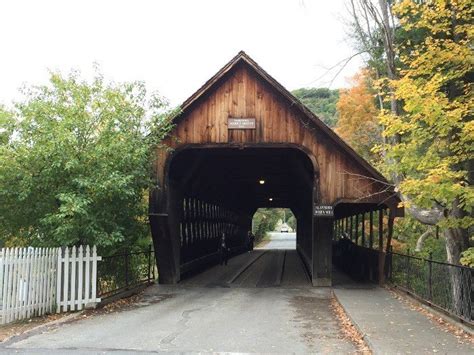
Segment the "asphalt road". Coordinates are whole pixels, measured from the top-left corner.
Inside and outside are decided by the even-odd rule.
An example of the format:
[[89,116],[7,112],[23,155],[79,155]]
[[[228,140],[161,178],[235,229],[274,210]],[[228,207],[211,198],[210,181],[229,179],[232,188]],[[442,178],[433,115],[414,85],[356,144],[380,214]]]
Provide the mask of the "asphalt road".
[[135,306],[124,311],[91,316],[21,338],[14,339],[1,347],[0,351],[10,352],[15,351],[30,353],[86,353],[172,352],[185,353],[208,352],[273,353],[352,353],[355,349],[353,344],[341,336],[339,325],[330,305],[333,296],[331,290],[311,288],[307,275],[295,250],[284,250],[280,248],[293,245],[292,234],[286,234],[273,237],[267,248],[272,246],[280,250],[258,250],[233,257],[227,266],[217,266],[183,281],[177,286],[153,286],[147,289],[141,301]]
[[88,319],[83,319],[51,329],[43,334],[37,334],[9,344],[3,350],[11,351],[48,353],[52,352],[95,353],[123,351],[166,352],[192,353],[197,352],[287,353],[330,352],[349,353],[355,350],[353,345],[340,337],[339,326],[330,308],[331,290],[316,289],[255,288],[150,287],[138,307],[126,311],[94,316]]
[[269,233],[270,237],[270,241],[265,245],[261,248],[266,249],[296,249],[296,233],[284,233],[273,232]]

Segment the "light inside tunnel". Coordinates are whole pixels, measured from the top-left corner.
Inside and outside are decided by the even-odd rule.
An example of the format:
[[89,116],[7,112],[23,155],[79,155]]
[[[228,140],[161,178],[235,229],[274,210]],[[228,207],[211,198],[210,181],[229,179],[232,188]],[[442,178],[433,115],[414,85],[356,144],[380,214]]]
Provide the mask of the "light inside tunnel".
[[260,181],[259,179],[259,184],[263,185],[264,183],[265,185],[265,180],[261,179]]

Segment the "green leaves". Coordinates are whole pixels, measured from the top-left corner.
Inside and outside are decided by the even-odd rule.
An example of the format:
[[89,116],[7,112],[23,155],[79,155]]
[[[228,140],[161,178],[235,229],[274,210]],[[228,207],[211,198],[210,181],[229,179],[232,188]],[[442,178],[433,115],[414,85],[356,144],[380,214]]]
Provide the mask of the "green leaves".
[[[474,203],[471,175],[474,141],[472,117],[472,85],[469,81],[469,74],[474,71],[472,50],[467,44],[472,42],[472,31],[467,31],[464,25],[472,20],[473,9],[468,0],[461,0],[450,3],[441,0],[423,4],[408,0],[404,0],[394,6],[395,12],[399,17],[404,31],[409,35],[413,31],[423,30],[426,35],[412,50],[403,54],[401,60],[405,69],[401,71],[401,79],[390,82],[394,95],[403,104],[403,113],[399,115],[383,113],[379,116],[384,127],[384,136],[389,138],[390,144],[386,144],[380,149],[386,152],[387,161],[397,164],[387,164],[387,171],[402,175],[406,178],[399,186],[402,193],[410,198],[419,207],[430,208],[435,203],[442,206],[447,213],[447,218],[441,222],[442,227],[451,228],[468,228],[474,225],[474,220],[471,216]],[[454,212],[460,209],[462,213]]]
[[10,240],[22,239],[33,245],[69,245],[83,243],[95,244],[104,249],[117,249],[123,244],[131,245],[149,235],[146,220],[147,202],[144,196],[151,183],[149,173],[153,159],[152,147],[168,133],[171,125],[157,122],[166,122],[165,117],[169,114],[166,102],[157,95],[148,95],[144,84],[140,82],[120,84],[106,83],[99,74],[90,82],[83,81],[76,72],[66,77],[52,72],[49,84],[28,89],[24,100],[16,104],[12,113],[0,108],[0,234]]
[[335,127],[337,120],[337,113],[336,104],[339,98],[339,91],[326,88],[301,88],[291,92],[296,97],[325,123],[331,127]]

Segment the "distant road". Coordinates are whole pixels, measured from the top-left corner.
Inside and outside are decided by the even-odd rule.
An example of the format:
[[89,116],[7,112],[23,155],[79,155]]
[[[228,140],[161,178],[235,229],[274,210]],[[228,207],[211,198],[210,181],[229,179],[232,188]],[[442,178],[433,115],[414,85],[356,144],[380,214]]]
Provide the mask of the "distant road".
[[296,233],[286,233],[274,232],[270,232],[270,241],[266,244],[259,249],[296,249]]

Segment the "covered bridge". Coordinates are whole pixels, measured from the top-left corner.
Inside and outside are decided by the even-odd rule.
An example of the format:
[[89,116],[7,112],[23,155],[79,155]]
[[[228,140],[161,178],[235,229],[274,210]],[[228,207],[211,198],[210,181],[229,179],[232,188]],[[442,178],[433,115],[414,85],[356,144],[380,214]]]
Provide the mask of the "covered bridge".
[[[174,127],[162,146],[156,149],[157,158],[154,170],[156,185],[150,194],[149,216],[161,283],[178,283],[183,273],[214,261],[221,233],[225,232],[233,252],[243,251],[254,213],[261,207],[290,207],[297,219],[297,250],[304,261],[315,286],[331,286],[332,253],[331,246],[336,221],[341,221],[344,217],[389,208],[392,217],[403,212],[397,209],[398,200],[386,179],[244,52],[240,52],[182,105],[180,114],[173,118]],[[340,230],[345,226],[338,222],[337,226]]]

